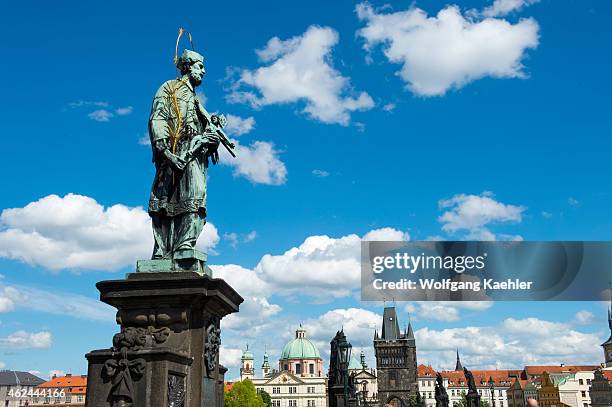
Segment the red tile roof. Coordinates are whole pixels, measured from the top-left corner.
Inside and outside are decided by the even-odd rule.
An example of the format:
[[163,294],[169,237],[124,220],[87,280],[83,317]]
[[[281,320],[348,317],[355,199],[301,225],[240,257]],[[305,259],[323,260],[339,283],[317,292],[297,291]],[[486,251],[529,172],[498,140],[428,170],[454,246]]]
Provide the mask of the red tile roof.
[[75,394],[85,394],[87,386],[87,375],[77,376],[73,376],[69,374],[65,376],[55,377],[48,381],[36,387],[39,388],[62,388],[64,389],[69,388],[70,393]]
[[553,366],[525,366],[524,372],[529,376],[537,376],[542,375],[545,371],[549,373],[558,373],[567,372],[574,373],[580,371],[592,371],[596,370],[599,366],[589,365],[570,365],[562,366],[557,365]]
[[431,365],[424,365],[422,364],[417,367],[419,377],[427,377],[429,376],[434,377],[436,376],[436,372],[432,367]]

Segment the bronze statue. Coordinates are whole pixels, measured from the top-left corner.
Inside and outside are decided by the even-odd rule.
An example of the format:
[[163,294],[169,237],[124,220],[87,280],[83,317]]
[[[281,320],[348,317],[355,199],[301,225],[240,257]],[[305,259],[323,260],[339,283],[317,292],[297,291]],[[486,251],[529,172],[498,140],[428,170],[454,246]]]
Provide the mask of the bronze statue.
[[193,250],[206,222],[207,170],[210,158],[214,164],[218,161],[217,148],[221,142],[233,156],[232,150],[234,146],[221,130],[226,121],[223,116],[209,115],[196,96],[195,90],[201,83],[205,73],[203,56],[193,50],[185,50],[179,58],[175,58],[175,63],[182,77],[167,81],[161,86],[154,97],[149,120],[149,132],[156,172],[149,200],[148,212],[152,219],[154,239],[153,259],[173,259],[177,253]]

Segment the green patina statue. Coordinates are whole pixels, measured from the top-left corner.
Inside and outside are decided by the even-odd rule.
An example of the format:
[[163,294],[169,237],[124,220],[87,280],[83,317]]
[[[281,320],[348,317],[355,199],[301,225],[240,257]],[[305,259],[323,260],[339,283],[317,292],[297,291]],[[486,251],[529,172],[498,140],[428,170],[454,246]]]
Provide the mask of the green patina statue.
[[[159,89],[154,98],[149,120],[149,132],[156,172],[151,191],[148,209],[149,214],[152,219],[154,242],[152,261],[139,261],[138,271],[160,271],[165,268],[176,269],[195,269],[200,272],[206,259],[204,254],[195,249],[196,242],[206,222],[207,169],[211,160],[215,165],[219,158],[217,148],[222,143],[234,157],[233,145],[221,130],[226,122],[224,116],[210,115],[196,96],[195,90],[202,82],[205,72],[203,56],[194,51],[185,50],[180,57],[174,60],[182,78],[165,82]],[[180,261],[187,262],[181,266]]]

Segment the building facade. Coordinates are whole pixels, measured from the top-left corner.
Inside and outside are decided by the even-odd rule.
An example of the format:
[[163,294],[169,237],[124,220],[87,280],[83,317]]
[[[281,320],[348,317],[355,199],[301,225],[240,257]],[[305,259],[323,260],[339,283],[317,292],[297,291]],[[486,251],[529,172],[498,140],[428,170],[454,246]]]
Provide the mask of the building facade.
[[257,376],[253,368],[254,364],[254,356],[248,349],[244,351],[241,361],[241,380],[250,379],[259,392],[264,391],[270,395],[273,407],[327,407],[326,393],[327,379],[323,371],[323,361],[317,348],[306,336],[306,330],[301,326],[296,330],[295,338],[284,346],[278,364],[278,369],[271,369],[268,353],[264,353],[264,360],[261,367],[261,375]]
[[35,387],[45,382],[44,380],[30,373],[17,371],[4,370],[0,372],[0,406],[5,407],[15,407],[27,405]]
[[411,396],[415,396],[418,389],[418,380],[416,346],[413,330],[410,322],[405,330],[401,333],[395,307],[385,307],[383,314],[383,321],[381,335],[376,330],[374,340],[374,346],[376,361],[376,366],[379,407],[390,405],[394,407],[401,407],[406,406]]
[[357,390],[359,392],[363,395],[363,397],[368,404],[374,406],[378,404],[378,394],[376,370],[374,369],[369,369],[366,362],[366,357],[364,352],[362,349],[359,360],[352,356],[349,366],[349,374],[353,375]]
[[40,391],[39,396],[31,398],[29,405],[33,407],[53,405],[55,407],[71,407],[84,406],[87,386],[87,375],[74,376],[68,373],[64,376],[55,376],[50,380],[39,385],[36,389]]

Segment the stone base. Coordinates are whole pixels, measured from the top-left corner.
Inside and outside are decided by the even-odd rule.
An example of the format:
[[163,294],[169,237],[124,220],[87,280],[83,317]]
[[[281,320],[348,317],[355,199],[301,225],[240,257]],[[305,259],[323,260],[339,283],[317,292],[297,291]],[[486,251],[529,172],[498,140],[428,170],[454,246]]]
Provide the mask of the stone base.
[[114,336],[112,349],[94,350],[85,356],[89,361],[86,406],[91,407],[223,407],[223,383],[225,368],[219,365],[220,321],[224,316],[237,311],[243,300],[224,280],[214,279],[191,272],[171,272],[158,273],[131,273],[126,280],[101,281],[97,284],[102,301],[117,308],[117,321],[122,331]]
[[173,259],[164,259],[138,260],[136,270],[138,273],[165,272],[181,271],[182,272],[186,271],[198,273],[200,275],[207,275],[212,278],[212,270],[206,265],[207,259],[207,254],[194,249],[185,250],[175,253]]

